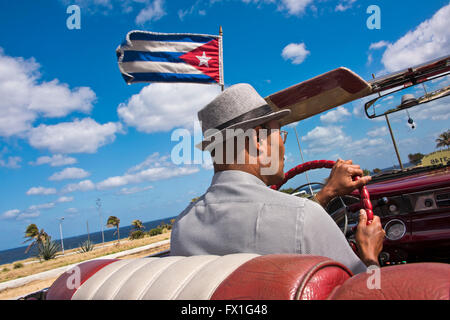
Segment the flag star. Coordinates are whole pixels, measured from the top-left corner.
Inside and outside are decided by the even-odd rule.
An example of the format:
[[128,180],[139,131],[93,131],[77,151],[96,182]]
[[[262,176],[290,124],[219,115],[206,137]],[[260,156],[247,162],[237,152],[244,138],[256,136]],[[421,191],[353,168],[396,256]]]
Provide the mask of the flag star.
[[197,56],[195,57],[199,59],[199,66],[206,65],[206,67],[209,67],[208,62],[211,58],[212,57],[207,57],[204,51],[202,56]]

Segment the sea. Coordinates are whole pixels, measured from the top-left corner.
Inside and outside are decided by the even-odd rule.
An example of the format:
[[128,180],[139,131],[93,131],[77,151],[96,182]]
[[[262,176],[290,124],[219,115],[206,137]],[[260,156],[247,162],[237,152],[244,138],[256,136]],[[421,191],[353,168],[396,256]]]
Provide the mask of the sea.
[[[37,250],[34,246],[26,255],[25,252],[28,244],[21,247],[0,251],[0,265],[26,259],[37,255]],[[80,247],[80,244],[88,239],[95,244],[102,243],[102,232],[101,231],[65,238],[63,238],[64,249],[67,250]],[[152,221],[143,223],[145,228],[144,231],[148,231],[158,226],[163,222],[170,223],[170,220],[176,218],[176,216]],[[109,229],[104,228],[104,241],[107,242],[117,240],[117,234],[114,234],[117,228]],[[134,226],[129,226],[119,227],[120,239],[128,238],[129,234],[132,230]],[[55,241],[60,245],[61,241],[59,237],[51,239]]]

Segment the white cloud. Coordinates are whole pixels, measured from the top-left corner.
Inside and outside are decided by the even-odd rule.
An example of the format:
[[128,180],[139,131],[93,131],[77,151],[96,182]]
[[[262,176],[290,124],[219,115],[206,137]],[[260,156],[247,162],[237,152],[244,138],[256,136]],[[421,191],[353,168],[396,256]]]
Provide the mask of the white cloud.
[[146,7],[140,11],[135,20],[136,24],[140,24],[141,25],[147,22],[156,21],[163,17],[166,13],[163,7],[165,1],[161,0],[155,0],[152,2],[154,3],[148,2]]
[[160,156],[159,153],[154,153],[148,157],[141,163],[129,169],[124,175],[111,177],[104,180],[96,184],[97,189],[101,190],[110,188],[119,187],[130,184],[134,184],[151,181],[157,181],[167,179],[173,177],[187,175],[195,173],[199,171],[199,169],[195,167],[179,167],[174,165],[168,161],[169,156]]
[[386,144],[384,140],[380,138],[376,139],[372,138],[371,139],[365,138],[358,140],[353,140],[351,136],[346,135],[343,131],[341,126],[333,126],[323,127],[319,126],[308,132],[306,136],[302,137],[302,141],[308,142],[308,146],[305,150],[305,153],[316,154],[322,154],[334,151],[334,152],[338,151],[342,156],[350,158],[363,156],[367,156],[372,154],[376,154],[375,150],[380,148],[385,148]]
[[13,210],[9,210],[3,213],[1,216],[2,219],[13,219],[17,218],[17,217],[20,212],[20,210],[16,209],[11,209]]
[[78,161],[75,158],[66,156],[61,154],[55,154],[57,155],[47,156],[42,156],[38,158],[35,162],[29,162],[29,164],[34,165],[51,164],[49,165],[53,167],[57,166],[61,166],[74,164]]
[[132,173],[144,170],[145,169],[153,167],[168,166],[171,164],[166,160],[170,159],[169,155],[164,156],[160,156],[159,152],[155,152],[149,156],[142,162],[138,164],[127,170],[127,173]]
[[356,1],[357,0],[343,0],[336,6],[335,11],[337,11],[342,12],[347,10],[351,8]]
[[385,67],[389,71],[396,71],[408,67],[423,63],[432,59],[447,55],[450,51],[450,18],[450,3],[436,12],[432,18],[423,22],[414,30],[407,33],[393,44],[388,46],[383,55],[382,61]]
[[66,179],[81,179],[86,177],[90,175],[89,172],[85,171],[85,170],[80,168],[70,167],[71,168],[66,168],[63,170],[55,173],[51,176],[49,178],[50,181],[58,181]]
[[380,154],[389,148],[389,146],[386,141],[381,138],[374,139],[374,138],[369,139],[364,137],[363,139],[352,141],[343,146],[344,148],[345,156],[349,158],[362,157],[372,157],[373,155]]
[[30,145],[40,149],[44,148],[48,149],[52,152],[59,153],[95,153],[98,148],[115,140],[115,134],[122,131],[121,123],[116,123],[110,122],[102,125],[90,118],[85,118],[81,120],[76,119],[72,122],[64,122],[54,125],[46,125],[42,124],[30,131],[29,138]]
[[312,130],[308,132],[306,136],[302,137],[302,141],[308,142],[308,152],[313,153],[324,153],[329,151],[338,146],[343,146],[351,141],[351,137],[346,136],[342,130],[342,126],[333,126],[325,127],[317,126]]
[[69,88],[67,84],[59,84],[58,80],[53,80],[39,85],[31,92],[29,109],[40,113],[46,117],[63,117],[75,111],[86,113],[90,112],[92,108],[92,103],[95,102],[96,96],[94,92],[88,87],[77,88],[72,91]]
[[390,44],[388,42],[384,41],[378,41],[380,42],[373,43],[370,45],[369,50],[375,50],[380,49],[384,47],[386,47]]
[[46,203],[37,205],[33,205],[28,208],[29,211],[34,211],[44,209],[49,209],[55,207],[55,203],[53,202],[48,202],[50,203]]
[[63,197],[59,197],[56,201],[58,203],[62,203],[71,202],[75,199],[73,197],[61,196]]
[[61,192],[64,193],[68,193],[78,191],[90,191],[95,189],[95,184],[90,180],[84,180],[82,181],[77,183],[69,184],[64,187]]
[[370,137],[375,137],[384,136],[388,134],[388,130],[384,125],[383,127],[379,127],[374,129],[367,132],[367,135]]
[[70,214],[78,213],[78,209],[74,208],[69,208],[64,211],[67,213],[72,213]]
[[149,133],[163,131],[168,131],[176,127],[193,128],[195,120],[197,121],[197,112],[216,97],[220,92],[219,86],[208,86],[196,84],[185,84],[181,83],[177,84],[156,83],[145,87],[139,93],[132,96],[127,103],[123,103],[119,105],[117,111],[121,119],[129,126],[136,127],[138,131]]
[[48,195],[57,193],[55,188],[47,188],[40,186],[38,187],[33,187],[29,189],[26,193],[28,195]]
[[[169,157],[167,156],[161,156],[157,153],[154,153],[143,162],[129,169],[125,174],[117,176],[113,176],[97,183],[95,183],[90,180],[86,180],[76,183],[66,185],[61,191],[63,193],[68,193],[78,191],[102,190],[120,187],[130,184],[138,184],[143,182],[156,181],[167,179],[174,177],[188,175],[195,173],[199,171],[199,167],[179,167],[174,165],[168,161]],[[133,188],[122,188],[122,194],[126,194],[126,192],[133,191],[138,192],[145,189]]]
[[[80,6],[82,13],[87,12],[91,14],[95,14],[99,13],[105,15],[121,13],[122,14],[130,14],[134,12],[140,11],[134,21],[138,24],[144,24],[145,22],[158,20],[167,14],[164,9],[164,0],[60,0],[63,5],[67,6],[75,4]],[[118,7],[122,8],[119,11],[114,9]]]
[[179,167],[156,167],[143,170],[133,174],[127,174],[120,176],[111,177],[106,179],[102,181],[97,184],[97,188],[100,190],[123,186],[129,184],[134,184],[143,182],[164,180],[173,177],[193,174],[199,171],[199,168]]
[[12,209],[14,210],[9,210],[3,213],[0,217],[0,219],[11,220],[23,220],[25,219],[38,217],[41,213],[38,211],[32,211],[28,210],[24,211],[23,212],[17,209]]
[[0,158],[0,167],[2,167],[16,169],[21,167],[19,163],[22,161],[22,158],[18,156],[9,156],[6,161]]
[[368,57],[366,64],[366,66],[370,66],[373,61],[373,57],[372,54],[369,54]]
[[339,122],[343,120],[347,117],[351,116],[350,112],[345,108],[343,106],[339,106],[339,107],[325,114],[320,116],[320,120],[325,123],[334,123]]
[[33,123],[39,116],[48,117],[60,117],[65,116],[75,111],[89,113],[96,98],[95,94],[90,88],[86,87],[77,88],[70,90],[67,84],[62,84],[56,79],[49,82],[39,82],[40,75],[38,71],[40,66],[33,57],[27,60],[20,57],[10,57],[4,54],[3,49],[0,48],[0,95],[3,99],[0,99],[0,136],[8,137],[16,135],[21,136],[30,129]]
[[279,5],[279,10],[285,10],[291,15],[296,15],[298,16],[302,14],[306,9],[308,5],[312,4],[313,0],[281,0],[281,2]]
[[145,191],[151,189],[153,189],[153,186],[149,186],[145,187],[141,187],[123,188],[118,192],[117,193],[122,195],[126,195],[133,194]]
[[40,211],[30,211],[32,212],[24,211],[26,212],[22,212],[17,216],[16,220],[23,220],[31,218],[35,218],[40,216]]
[[201,2],[202,1],[198,0],[188,9],[184,9],[186,10],[179,9],[177,13],[180,20],[183,21],[185,16],[190,15],[191,15],[196,12],[200,15],[205,15],[206,13],[206,11],[204,10],[200,10],[198,9],[199,5]]
[[100,10],[104,13],[105,13],[113,9],[113,4],[111,3],[115,0],[59,0],[66,6],[74,4],[80,6],[81,10],[85,9],[92,13],[96,12],[96,11]]
[[306,48],[305,44],[303,43],[291,43],[284,48],[282,52],[282,57],[286,60],[290,60],[294,64],[301,64],[306,58],[310,53]]

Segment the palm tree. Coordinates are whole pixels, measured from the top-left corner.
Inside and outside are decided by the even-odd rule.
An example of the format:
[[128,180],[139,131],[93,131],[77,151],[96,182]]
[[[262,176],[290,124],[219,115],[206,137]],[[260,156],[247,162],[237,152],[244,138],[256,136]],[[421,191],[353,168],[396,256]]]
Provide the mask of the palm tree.
[[34,224],[31,224],[27,226],[25,233],[25,238],[27,238],[23,243],[27,242],[32,241],[28,247],[26,248],[25,253],[26,253],[30,250],[33,245],[38,245],[49,239],[49,237],[47,233],[42,229],[39,231],[38,227]]
[[437,144],[436,147],[437,148],[445,147],[449,148],[450,146],[450,129],[440,134],[438,138],[435,140]]
[[137,219],[132,221],[132,225],[136,231],[137,230],[145,229],[141,220],[137,220]]
[[120,242],[120,234],[119,229],[120,219],[115,216],[110,216],[107,221],[107,227],[109,228],[116,227],[117,229],[114,233],[114,234],[117,233],[118,235],[118,242]]

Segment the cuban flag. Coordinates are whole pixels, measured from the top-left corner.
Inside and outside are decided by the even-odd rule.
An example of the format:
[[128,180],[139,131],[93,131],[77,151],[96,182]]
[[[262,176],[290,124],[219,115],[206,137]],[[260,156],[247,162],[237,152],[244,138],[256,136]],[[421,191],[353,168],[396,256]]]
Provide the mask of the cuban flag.
[[119,68],[125,81],[129,84],[139,82],[190,82],[223,85],[222,42],[222,36],[195,34],[179,34],[159,33],[143,31],[130,31],[127,35],[125,40],[116,50]]

